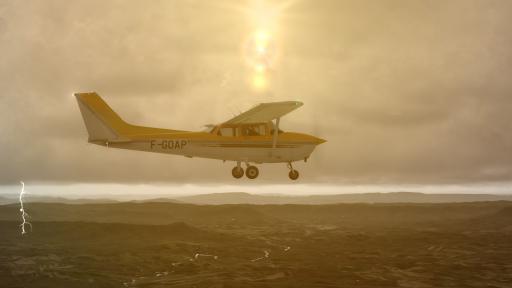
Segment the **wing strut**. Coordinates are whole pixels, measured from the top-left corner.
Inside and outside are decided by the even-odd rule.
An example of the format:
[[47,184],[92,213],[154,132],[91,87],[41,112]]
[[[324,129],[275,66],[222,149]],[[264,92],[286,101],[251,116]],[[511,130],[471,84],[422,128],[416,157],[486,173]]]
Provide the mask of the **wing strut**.
[[278,134],[279,128],[280,117],[276,118],[276,123],[274,128],[273,139],[273,148],[276,148]]

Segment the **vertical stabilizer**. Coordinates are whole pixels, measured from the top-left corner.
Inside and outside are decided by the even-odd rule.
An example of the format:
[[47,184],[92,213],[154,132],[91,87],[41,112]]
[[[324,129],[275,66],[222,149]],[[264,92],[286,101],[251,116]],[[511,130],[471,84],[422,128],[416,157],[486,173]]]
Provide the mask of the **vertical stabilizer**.
[[89,135],[89,142],[107,142],[122,141],[123,137],[122,132],[130,125],[125,122],[101,99],[97,93],[94,92],[90,93],[76,93],[75,96],[77,99],[80,110],[87,130]]

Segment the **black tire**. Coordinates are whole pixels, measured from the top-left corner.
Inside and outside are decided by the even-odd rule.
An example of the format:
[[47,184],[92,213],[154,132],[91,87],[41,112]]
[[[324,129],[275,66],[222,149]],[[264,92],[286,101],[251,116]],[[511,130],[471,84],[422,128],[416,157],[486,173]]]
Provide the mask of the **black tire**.
[[232,170],[232,175],[233,177],[238,179],[242,177],[243,177],[244,173],[244,169],[241,167],[235,166]]
[[296,170],[291,170],[289,173],[289,178],[292,180],[297,180],[299,177],[299,172]]
[[246,176],[250,179],[254,179],[258,177],[259,173],[259,171],[257,167],[253,166],[248,166],[246,170]]

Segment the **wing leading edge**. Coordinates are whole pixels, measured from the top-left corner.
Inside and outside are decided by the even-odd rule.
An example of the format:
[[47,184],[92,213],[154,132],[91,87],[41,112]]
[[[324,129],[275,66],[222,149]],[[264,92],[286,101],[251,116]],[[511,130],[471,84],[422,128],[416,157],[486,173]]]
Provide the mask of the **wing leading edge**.
[[268,122],[281,117],[289,113],[302,106],[304,103],[297,101],[285,101],[283,102],[262,103],[243,113],[223,123],[226,124],[238,124],[257,123]]

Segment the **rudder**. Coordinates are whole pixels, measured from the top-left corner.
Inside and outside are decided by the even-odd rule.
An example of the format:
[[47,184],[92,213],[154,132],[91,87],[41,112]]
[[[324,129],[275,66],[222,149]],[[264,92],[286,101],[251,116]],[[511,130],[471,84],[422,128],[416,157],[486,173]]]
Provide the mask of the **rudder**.
[[123,131],[129,125],[120,118],[97,93],[92,92],[90,93],[76,93],[74,94],[77,100],[85,125],[89,135],[89,142],[102,142],[123,141]]

